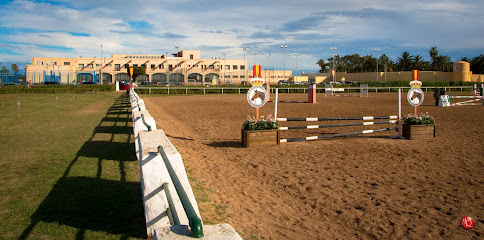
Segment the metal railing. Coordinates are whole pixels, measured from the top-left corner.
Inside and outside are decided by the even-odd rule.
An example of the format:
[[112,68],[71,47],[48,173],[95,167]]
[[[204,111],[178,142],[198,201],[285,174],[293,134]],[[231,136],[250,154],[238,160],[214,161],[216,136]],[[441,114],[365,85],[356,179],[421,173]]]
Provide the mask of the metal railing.
[[[188,94],[189,91],[196,91],[205,94],[208,92],[212,94],[215,92],[223,94],[228,93],[239,93],[237,94],[246,93],[251,87],[137,87],[136,90],[140,89],[146,89],[149,91],[148,94],[151,94],[152,90],[161,90],[166,91],[167,94],[172,94],[175,90],[179,95],[181,91],[185,93],[183,94]],[[306,93],[308,88],[306,87],[278,87],[276,84],[270,87],[271,93],[274,93],[275,89],[278,88],[280,93],[282,91],[286,93]],[[443,86],[439,87],[421,87],[422,90],[426,92],[431,91],[436,88],[443,88],[447,90],[451,89],[455,89],[458,91],[470,91],[474,88],[471,86]],[[369,92],[396,92],[400,89],[410,89],[410,87],[368,87]],[[360,91],[361,87],[344,87],[343,85],[344,92],[356,92]],[[320,92],[324,92],[325,87],[318,86],[317,91]]]
[[141,114],[141,118],[144,125],[147,127],[148,131],[151,131],[152,129],[150,125],[145,121],[144,114]]
[[[162,146],[158,146],[158,152],[161,156],[165,164],[170,176],[181,202],[189,221],[190,230],[191,232],[191,236],[196,238],[200,238],[204,236],[202,224],[201,220],[196,213],[189,199],[172,166],[163,150]],[[173,220],[178,219],[176,211],[172,211],[171,209],[174,209],[174,206],[170,206],[170,214],[172,215]],[[179,220],[176,220],[178,223],[179,224]]]

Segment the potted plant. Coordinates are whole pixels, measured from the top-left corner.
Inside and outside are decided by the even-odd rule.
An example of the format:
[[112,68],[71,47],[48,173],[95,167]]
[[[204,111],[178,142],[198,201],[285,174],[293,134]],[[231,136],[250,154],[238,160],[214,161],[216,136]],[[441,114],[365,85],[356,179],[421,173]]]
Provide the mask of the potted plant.
[[273,145],[279,144],[280,138],[279,136],[278,123],[275,119],[274,120],[271,114],[266,117],[261,116],[258,120],[255,118],[247,115],[247,120],[243,123],[242,130],[242,143],[244,147],[262,146]]
[[402,132],[402,136],[410,140],[426,139],[430,139],[435,138],[435,122],[434,118],[426,113],[421,113],[417,116],[409,114],[403,117]]

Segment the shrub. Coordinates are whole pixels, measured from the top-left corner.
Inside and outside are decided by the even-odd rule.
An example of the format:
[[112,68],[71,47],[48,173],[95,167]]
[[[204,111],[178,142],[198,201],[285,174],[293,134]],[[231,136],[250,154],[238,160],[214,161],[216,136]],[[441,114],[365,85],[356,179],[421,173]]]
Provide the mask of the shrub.
[[261,130],[265,130],[278,129],[278,122],[272,118],[272,115],[268,115],[265,119],[262,115],[259,120],[255,119],[254,117],[248,116],[247,115],[247,119],[243,124],[243,129],[248,131]]
[[434,118],[426,113],[419,113],[421,114],[416,116],[409,114],[404,116],[403,119],[404,123],[410,125],[419,125],[434,124],[435,122]]

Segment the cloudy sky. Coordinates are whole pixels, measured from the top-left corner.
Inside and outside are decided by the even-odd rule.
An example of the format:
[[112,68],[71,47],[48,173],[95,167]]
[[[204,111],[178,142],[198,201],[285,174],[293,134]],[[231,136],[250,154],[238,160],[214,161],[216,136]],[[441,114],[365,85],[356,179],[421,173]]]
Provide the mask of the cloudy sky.
[[[429,60],[428,50],[435,45],[442,55],[449,55],[454,62],[463,57],[471,58],[484,53],[484,0],[428,0],[424,1],[408,0],[331,0],[240,0],[236,1],[202,0],[119,0],[115,1],[103,0],[0,0],[0,62],[30,62],[32,57],[100,57],[102,44],[105,57],[118,53],[141,54],[161,54],[176,51],[175,46],[185,49],[201,49],[202,58],[223,57],[224,53],[227,59],[244,59],[243,47],[247,48],[246,57],[250,66],[255,62],[253,52],[257,52],[255,63],[283,70],[284,60],[287,69],[296,69],[296,57],[292,53],[299,53],[297,60],[298,68],[317,71],[316,61],[330,58],[332,53],[341,55],[354,54],[378,56],[374,49],[380,49],[380,54],[386,53],[394,62],[405,50],[414,55],[420,55]],[[284,55],[281,45],[288,46]],[[337,47],[336,51],[332,52],[329,47]]]

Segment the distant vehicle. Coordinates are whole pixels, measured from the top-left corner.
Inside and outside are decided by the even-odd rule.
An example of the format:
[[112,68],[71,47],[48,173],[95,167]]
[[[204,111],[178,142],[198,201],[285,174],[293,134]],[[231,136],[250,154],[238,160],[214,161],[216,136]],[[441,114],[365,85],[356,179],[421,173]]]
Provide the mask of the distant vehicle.
[[209,87],[213,84],[206,82],[202,84],[204,85],[202,86]]
[[295,81],[294,84],[299,85],[303,84],[299,81]]
[[82,82],[81,84],[97,84],[93,82],[84,81],[86,82]]
[[227,82],[226,85],[235,85],[231,82]]
[[248,84],[247,81],[241,81],[241,84],[244,85]]
[[144,81],[145,82],[141,82],[140,85],[156,85],[158,84],[154,82]]
[[339,84],[344,84],[340,82],[330,82],[328,83],[334,85]]
[[289,84],[289,82],[285,80],[279,80],[278,83],[279,85],[288,84]]
[[158,85],[169,87],[170,85],[170,83],[166,82],[162,82]]
[[302,84],[305,85],[309,85],[309,82],[305,81],[303,81]]
[[45,82],[42,84],[47,85],[58,85],[61,83],[57,82],[51,81],[49,82]]
[[121,90],[129,90],[129,84],[127,83],[120,83],[119,85]]

